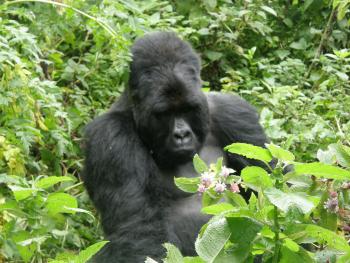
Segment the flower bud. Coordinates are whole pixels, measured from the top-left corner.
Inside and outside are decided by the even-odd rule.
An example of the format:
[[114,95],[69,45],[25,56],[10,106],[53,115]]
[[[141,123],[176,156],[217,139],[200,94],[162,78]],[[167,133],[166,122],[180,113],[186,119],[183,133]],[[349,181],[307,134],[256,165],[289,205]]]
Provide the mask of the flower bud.
[[338,196],[337,192],[332,191],[331,193],[330,191],[330,197],[333,198],[337,198]]
[[239,185],[236,183],[232,183],[230,186],[230,191],[235,193],[239,193],[240,192]]
[[226,166],[222,166],[221,170],[220,175],[226,178],[227,177],[232,173],[236,172],[235,171],[234,169],[228,168]]
[[215,174],[211,172],[204,172],[203,174],[202,172],[201,179],[201,183],[207,188],[213,183]]
[[201,193],[205,192],[207,188],[202,184],[199,184],[198,187],[197,191],[200,193]]
[[328,212],[333,213],[337,213],[339,211],[338,200],[337,198],[329,198],[324,204],[324,208],[328,210]]
[[214,190],[218,193],[223,193],[225,191],[226,187],[227,186],[223,183],[218,183],[215,185],[215,189]]

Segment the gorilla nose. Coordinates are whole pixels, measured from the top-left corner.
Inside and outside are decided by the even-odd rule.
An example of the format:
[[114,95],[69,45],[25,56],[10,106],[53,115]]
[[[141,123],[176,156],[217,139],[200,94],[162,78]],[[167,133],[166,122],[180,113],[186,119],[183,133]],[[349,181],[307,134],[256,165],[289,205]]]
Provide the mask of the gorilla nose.
[[189,130],[185,129],[176,129],[173,134],[174,142],[177,144],[175,145],[179,145],[179,146],[188,144],[191,140],[191,132]]

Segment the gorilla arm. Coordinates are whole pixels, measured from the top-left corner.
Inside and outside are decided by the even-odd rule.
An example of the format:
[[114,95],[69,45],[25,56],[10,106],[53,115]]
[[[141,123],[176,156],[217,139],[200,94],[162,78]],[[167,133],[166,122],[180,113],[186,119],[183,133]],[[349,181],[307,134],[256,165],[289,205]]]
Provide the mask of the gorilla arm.
[[[263,147],[268,141],[263,129],[259,123],[259,117],[256,111],[249,103],[237,96],[226,94],[212,92],[208,94],[208,100],[210,109],[211,121],[211,131],[215,138],[219,141],[220,147],[224,147],[235,142],[247,143]],[[235,154],[227,153],[227,160],[228,166],[239,172],[241,170],[246,166],[252,165],[265,166],[261,162],[243,157]]]
[[[164,231],[160,223],[159,209],[151,205],[150,196],[146,193],[149,179],[158,171],[150,155],[141,142],[134,128],[131,113],[126,111],[122,112],[111,111],[97,118],[87,127],[86,136],[86,158],[84,176],[85,184],[89,194],[95,205],[101,214],[102,223],[106,236],[111,242],[106,245],[95,258],[98,262],[144,262],[146,255],[156,259],[164,253],[161,244],[164,239],[163,235]],[[154,245],[159,242],[159,246]]]

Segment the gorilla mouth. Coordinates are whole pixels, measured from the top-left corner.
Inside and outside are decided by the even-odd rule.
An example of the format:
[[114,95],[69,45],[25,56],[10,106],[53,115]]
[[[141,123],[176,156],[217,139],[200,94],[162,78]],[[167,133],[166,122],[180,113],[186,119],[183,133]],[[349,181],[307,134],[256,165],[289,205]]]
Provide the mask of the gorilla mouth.
[[191,154],[195,152],[195,149],[193,147],[181,146],[183,147],[178,147],[174,149],[173,148],[173,153],[176,155],[186,155],[191,157],[193,155]]
[[180,147],[178,148],[173,150],[172,155],[177,162],[181,162],[182,163],[191,161],[196,152],[194,148],[190,147]]

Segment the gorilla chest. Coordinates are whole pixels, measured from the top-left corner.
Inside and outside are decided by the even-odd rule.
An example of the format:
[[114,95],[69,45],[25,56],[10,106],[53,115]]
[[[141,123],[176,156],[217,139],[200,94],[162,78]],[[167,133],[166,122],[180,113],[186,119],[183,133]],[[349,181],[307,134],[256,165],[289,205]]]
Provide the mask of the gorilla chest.
[[[176,197],[174,200],[169,200],[164,205],[164,211],[165,225],[168,236],[168,241],[178,246],[184,255],[195,255],[194,244],[195,240],[201,227],[208,221],[210,217],[201,213],[202,204],[200,195],[196,194],[189,195],[184,193],[175,186],[173,182],[175,177],[194,177],[199,176],[194,170],[192,162],[180,166],[175,170],[171,172],[163,172],[162,177],[168,179],[168,190],[174,193]],[[224,153],[221,148],[208,142],[199,153],[200,157],[208,164],[216,162],[217,158],[222,157]]]

